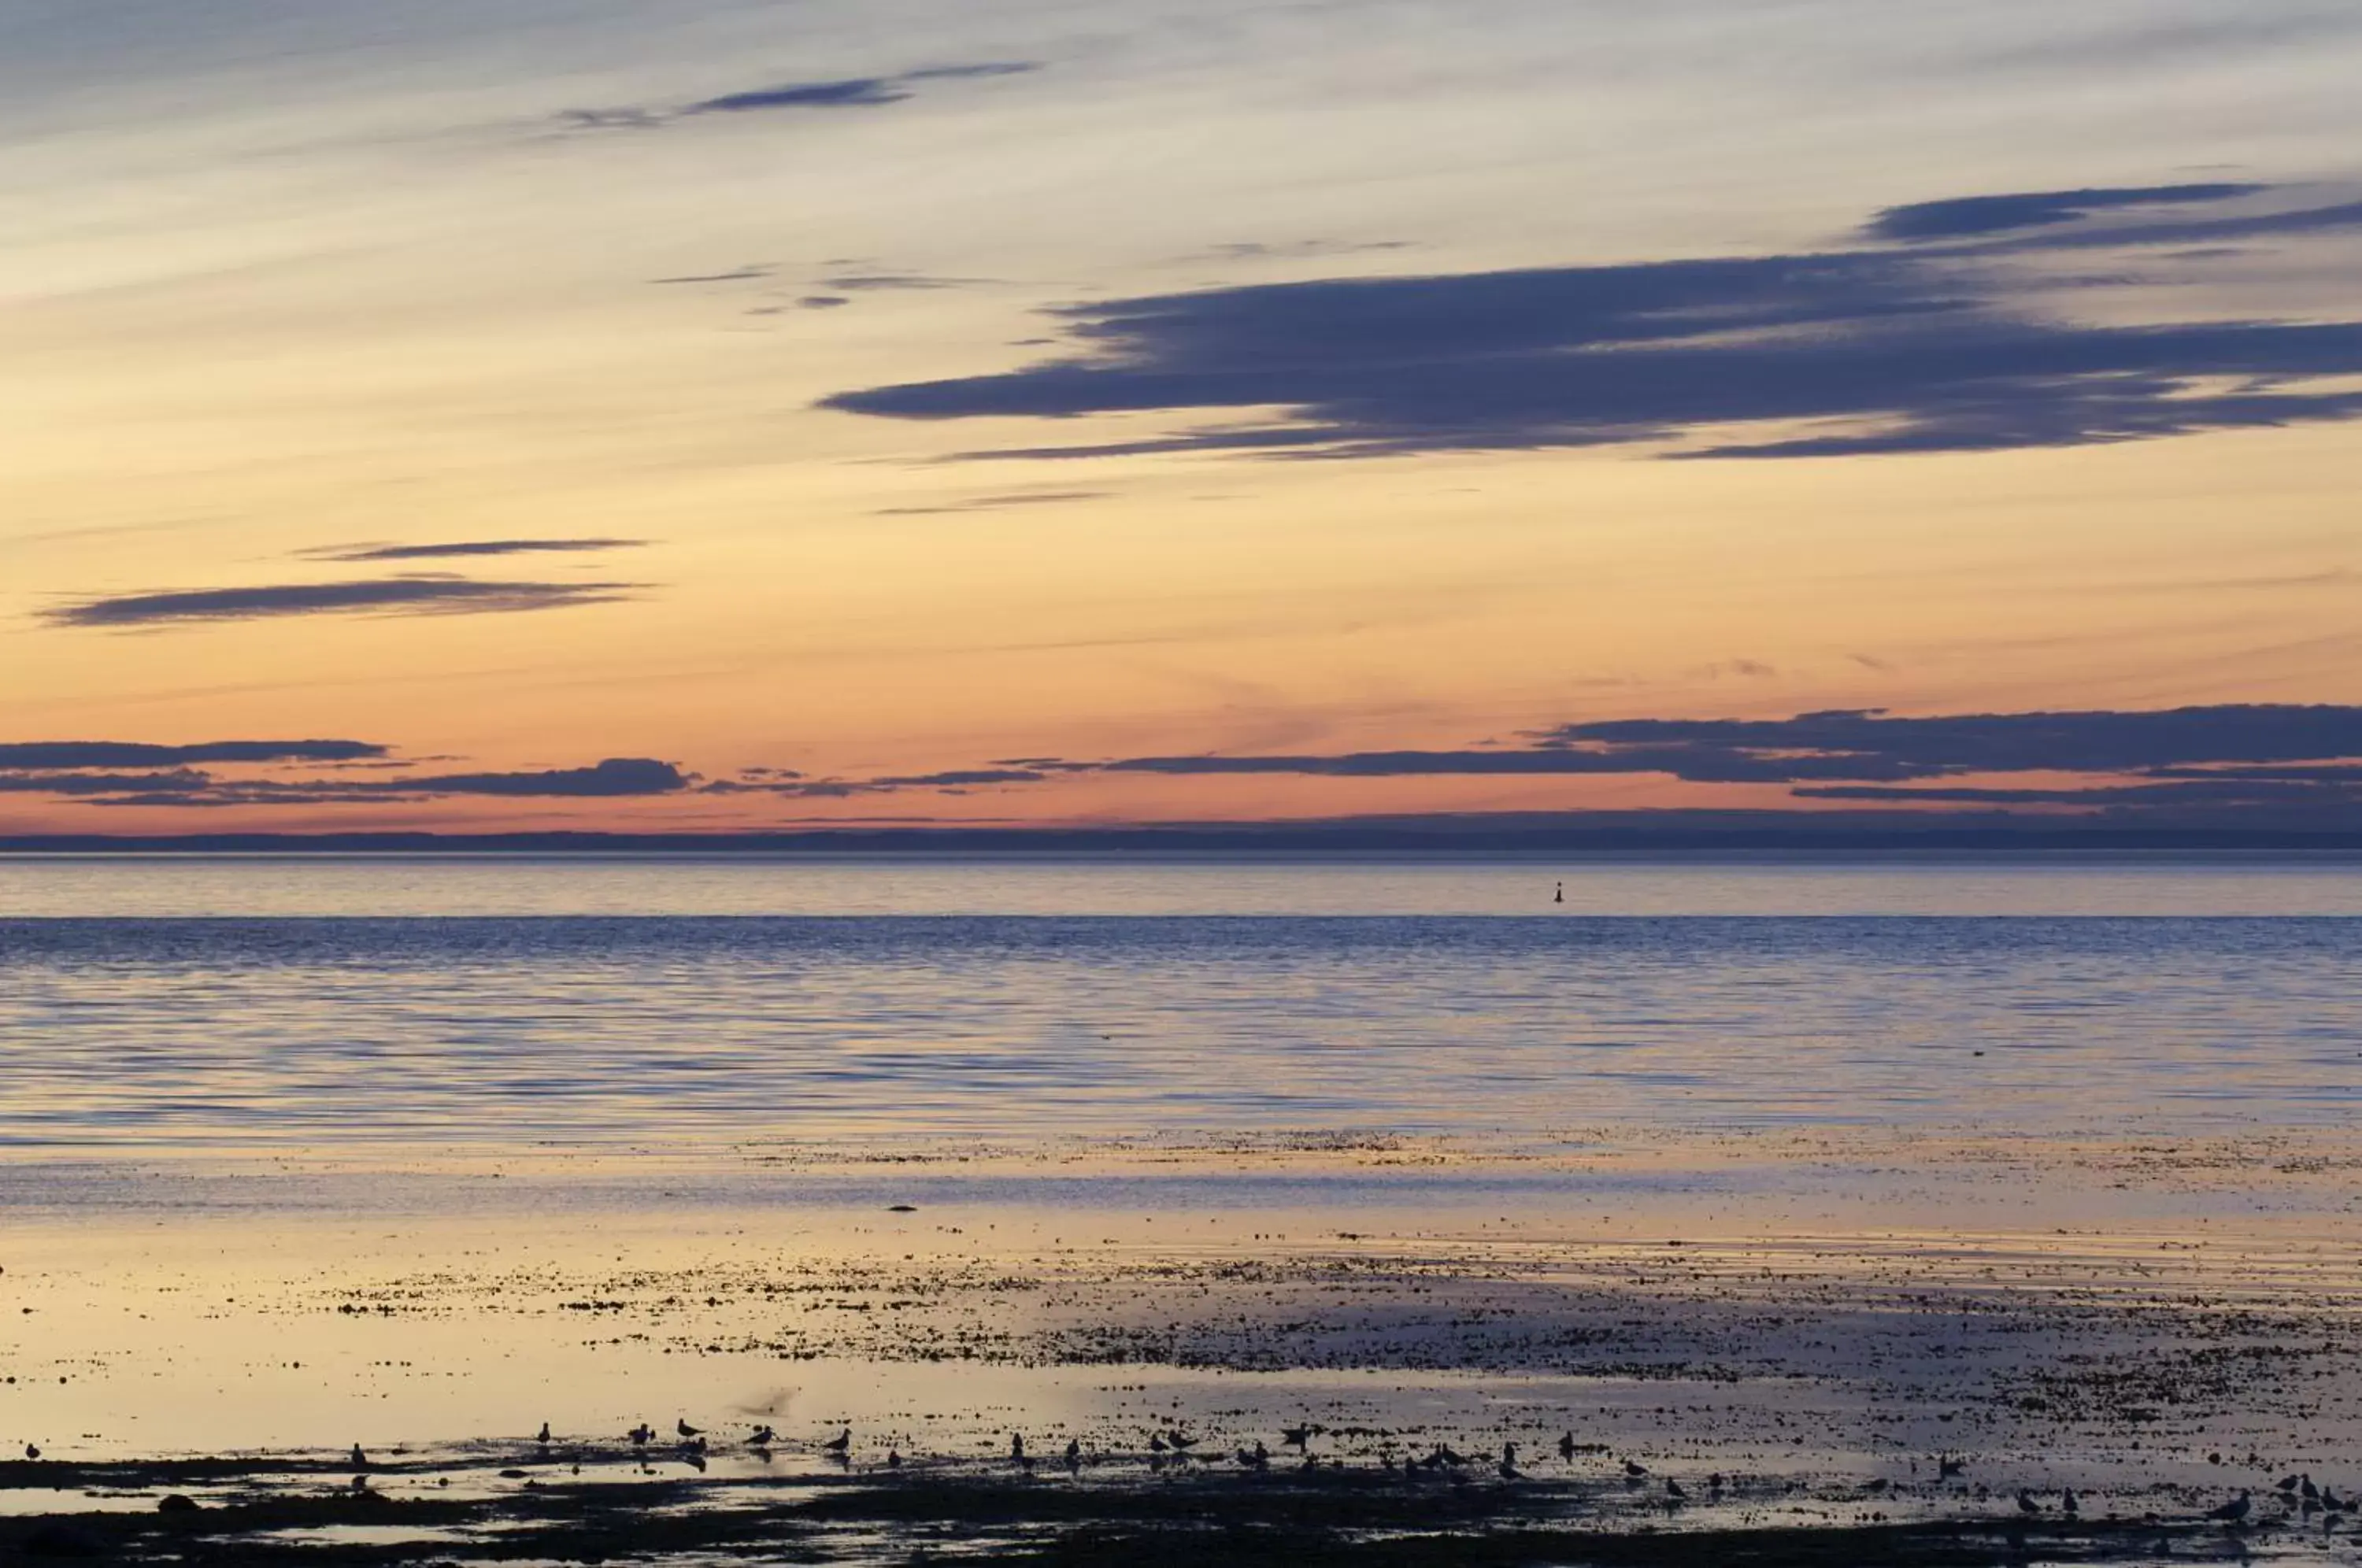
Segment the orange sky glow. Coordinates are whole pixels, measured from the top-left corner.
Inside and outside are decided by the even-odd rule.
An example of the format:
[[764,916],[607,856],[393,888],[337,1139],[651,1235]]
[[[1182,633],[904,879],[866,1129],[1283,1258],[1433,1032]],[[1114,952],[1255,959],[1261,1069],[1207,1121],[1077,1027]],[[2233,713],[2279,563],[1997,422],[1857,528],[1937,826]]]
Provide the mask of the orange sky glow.
[[[2117,762],[2016,751],[1780,773],[1777,733],[1666,767],[1580,726],[1878,710],[1898,718],[2362,703],[2362,185],[2352,83],[2362,16],[2301,1],[1900,8],[1838,0],[1632,6],[1513,0],[1115,0],[1114,5],[565,0],[379,8],[225,0],[196,19],[40,1],[0,67],[14,224],[0,250],[8,441],[0,458],[0,835],[395,829],[739,832],[853,821],[1104,823],[1640,809],[1912,810],[1909,798],[1805,790],[2058,793],[2232,765],[2332,765],[2355,751],[2197,741]],[[357,755],[211,756],[225,742],[355,742]],[[1196,771],[1198,757],[1310,759],[1297,771]],[[1617,763],[1494,765],[1473,754],[1568,751]],[[54,742],[162,748],[152,755],[16,751]]]

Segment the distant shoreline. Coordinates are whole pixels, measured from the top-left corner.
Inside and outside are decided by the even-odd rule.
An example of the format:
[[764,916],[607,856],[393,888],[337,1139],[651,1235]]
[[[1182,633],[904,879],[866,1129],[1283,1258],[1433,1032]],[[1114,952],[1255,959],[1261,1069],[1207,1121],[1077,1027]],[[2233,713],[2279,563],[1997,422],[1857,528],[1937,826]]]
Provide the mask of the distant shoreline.
[[1532,816],[1342,820],[1279,823],[1187,823],[1108,827],[844,827],[737,834],[548,831],[467,834],[425,832],[217,833],[171,835],[42,834],[0,836],[0,855],[361,854],[565,854],[1087,856],[1278,857],[1385,855],[1418,856],[1748,857],[1823,859],[1850,856],[2174,856],[2301,857],[2362,855],[2362,827],[2215,827],[1947,817],[1917,826],[1848,815],[1801,823],[1762,821],[1766,813],[1638,813],[1605,821]]

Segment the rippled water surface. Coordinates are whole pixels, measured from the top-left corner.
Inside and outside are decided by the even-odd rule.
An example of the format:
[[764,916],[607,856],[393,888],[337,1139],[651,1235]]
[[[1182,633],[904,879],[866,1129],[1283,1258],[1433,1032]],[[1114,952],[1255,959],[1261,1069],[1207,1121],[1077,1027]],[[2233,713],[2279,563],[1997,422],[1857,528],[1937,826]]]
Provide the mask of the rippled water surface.
[[2362,1107],[2362,867],[2333,864],[1735,865],[994,863],[354,858],[0,860],[0,1141],[120,1148],[389,1143],[642,1144],[942,1135],[1019,1141],[1061,1135],[1331,1128],[1550,1138],[1599,1126],[1915,1123],[2039,1131],[2340,1124]]

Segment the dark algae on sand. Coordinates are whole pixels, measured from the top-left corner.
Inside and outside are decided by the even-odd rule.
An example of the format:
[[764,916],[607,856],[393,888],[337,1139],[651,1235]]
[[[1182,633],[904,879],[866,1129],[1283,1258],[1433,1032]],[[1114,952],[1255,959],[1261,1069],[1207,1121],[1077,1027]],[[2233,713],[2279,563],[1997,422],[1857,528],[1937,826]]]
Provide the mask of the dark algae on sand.
[[1883,1496],[1858,1486],[1735,1482],[1717,1518],[1692,1522],[1675,1507],[1617,1485],[1418,1480],[1392,1470],[1236,1473],[1200,1466],[1049,1479],[999,1474],[993,1465],[938,1463],[914,1471],[713,1482],[672,1477],[588,1478],[563,1454],[513,1480],[494,1480],[497,1459],[388,1471],[358,1488],[327,1461],[215,1460],[0,1468],[0,1491],[54,1488],[52,1511],[0,1521],[0,1562],[102,1561],[133,1564],[653,1562],[909,1563],[966,1561],[1067,1564],[1273,1563],[1421,1568],[1429,1564],[1639,1568],[1701,1563],[1804,1568],[1873,1562],[1945,1568],[1988,1564],[2249,1561],[2260,1555],[2350,1554],[2350,1542],[2299,1512],[2229,1525],[2205,1518],[2204,1498],[2169,1490],[2108,1501],[2094,1518],[2022,1518],[2008,1498],[1957,1498],[1957,1515],[1889,1518]]

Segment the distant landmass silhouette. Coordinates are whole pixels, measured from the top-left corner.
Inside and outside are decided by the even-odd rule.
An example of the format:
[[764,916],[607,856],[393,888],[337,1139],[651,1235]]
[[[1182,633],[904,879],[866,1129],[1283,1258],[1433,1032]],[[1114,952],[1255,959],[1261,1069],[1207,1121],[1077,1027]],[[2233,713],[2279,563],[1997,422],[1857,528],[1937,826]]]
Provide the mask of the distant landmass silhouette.
[[2175,821],[2149,812],[2076,817],[2007,812],[1822,812],[1668,811],[1627,812],[1484,813],[1352,817],[1285,822],[1196,822],[1076,826],[912,824],[801,827],[789,831],[727,834],[550,831],[463,833],[405,831],[301,833],[226,832],[171,835],[59,834],[0,836],[5,853],[1557,853],[2175,851],[2280,853],[2362,850],[2362,819],[2350,814],[2241,813],[2235,819]]

